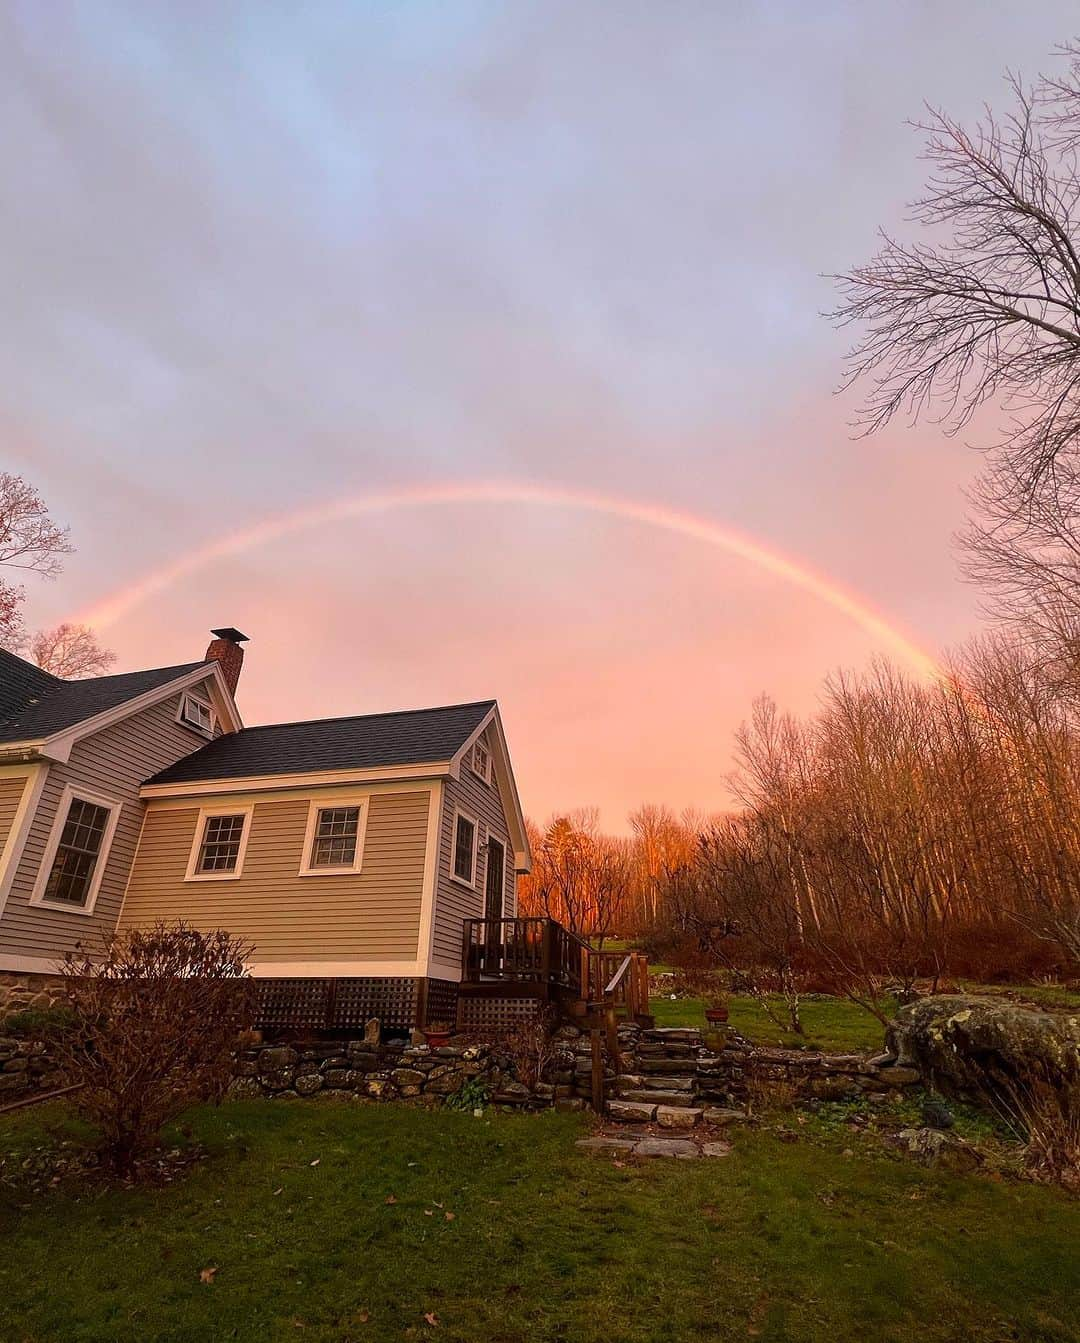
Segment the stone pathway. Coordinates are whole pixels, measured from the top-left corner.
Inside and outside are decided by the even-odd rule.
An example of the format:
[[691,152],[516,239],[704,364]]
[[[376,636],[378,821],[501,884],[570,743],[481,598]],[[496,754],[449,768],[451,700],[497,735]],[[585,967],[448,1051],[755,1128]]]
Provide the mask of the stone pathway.
[[581,1150],[601,1155],[649,1157],[665,1157],[679,1159],[696,1159],[700,1157],[722,1157],[730,1154],[733,1148],[729,1142],[717,1140],[697,1142],[687,1138],[671,1138],[655,1136],[647,1133],[627,1135],[625,1128],[621,1134],[600,1134],[593,1137],[578,1140],[576,1146]]

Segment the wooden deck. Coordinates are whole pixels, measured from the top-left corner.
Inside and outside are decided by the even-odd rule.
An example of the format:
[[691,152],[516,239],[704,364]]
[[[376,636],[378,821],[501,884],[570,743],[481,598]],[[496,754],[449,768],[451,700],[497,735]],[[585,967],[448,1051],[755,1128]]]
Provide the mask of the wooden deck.
[[552,918],[466,919],[463,932],[463,976],[458,995],[459,1025],[505,1027],[547,1005],[567,1019],[611,1012],[644,1024],[649,1023],[647,961],[642,953],[602,952]]

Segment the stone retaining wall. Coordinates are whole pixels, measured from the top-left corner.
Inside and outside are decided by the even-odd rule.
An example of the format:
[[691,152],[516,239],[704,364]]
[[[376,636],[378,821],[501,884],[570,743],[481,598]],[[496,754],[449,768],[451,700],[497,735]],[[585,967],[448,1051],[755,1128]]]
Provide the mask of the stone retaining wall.
[[[347,1093],[381,1101],[400,1100],[437,1106],[474,1079],[494,1104],[530,1108],[580,1109],[591,1101],[591,1048],[589,1036],[568,1025],[558,1030],[555,1052],[542,1081],[530,1089],[516,1077],[512,1060],[496,1043],[458,1038],[447,1047],[432,1049],[425,1044],[378,1044],[371,1039],[301,1043],[262,1043],[240,1050],[230,1096],[247,1098],[306,1097]],[[738,1106],[758,1098],[770,1087],[794,1100],[841,1100],[861,1095],[880,1097],[920,1081],[917,1070],[897,1066],[891,1056],[867,1057],[753,1047],[732,1033],[725,1049],[710,1049],[696,1029],[647,1030],[625,1025],[619,1033],[622,1066],[618,1073],[605,1053],[605,1091],[610,1099],[636,1088],[663,1090],[668,1079],[678,1078],[702,1104]],[[62,1084],[41,1041],[0,1037],[0,1106],[33,1089],[48,1089]]]
[[47,1009],[63,1001],[63,982],[61,976],[35,973],[0,972],[0,1020],[8,1015],[28,1009]]

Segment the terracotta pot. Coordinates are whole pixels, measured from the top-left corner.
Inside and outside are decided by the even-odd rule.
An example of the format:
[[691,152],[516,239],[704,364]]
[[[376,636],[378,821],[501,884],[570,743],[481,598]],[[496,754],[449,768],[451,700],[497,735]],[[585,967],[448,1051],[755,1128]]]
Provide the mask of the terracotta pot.
[[729,1009],[726,1007],[705,1008],[705,1016],[707,1021],[715,1024],[727,1022],[729,1018]]
[[450,1040],[450,1032],[439,1032],[425,1031],[424,1034],[429,1047],[434,1048],[444,1047],[448,1045]]

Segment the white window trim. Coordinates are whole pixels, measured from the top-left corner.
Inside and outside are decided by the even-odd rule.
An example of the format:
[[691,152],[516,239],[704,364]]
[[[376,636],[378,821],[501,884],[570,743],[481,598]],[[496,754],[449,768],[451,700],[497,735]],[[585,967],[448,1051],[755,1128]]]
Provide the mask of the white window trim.
[[[244,805],[205,807],[200,809],[198,816],[184,880],[190,882],[237,880],[241,877],[252,823],[253,804]],[[230,871],[201,872],[197,870],[207,823],[211,817],[243,815],[244,819],[238,851],[236,867]]]
[[[492,780],[492,753],[489,744],[478,739],[469,750],[469,767],[472,773],[490,787]],[[486,772],[481,771],[475,767],[475,754],[477,746],[481,747],[486,754],[487,764]]]
[[[451,846],[450,861],[450,878],[457,884],[476,891],[476,884],[481,836],[479,821],[473,814],[463,808],[454,805],[452,816]],[[458,842],[458,822],[459,816],[467,820],[474,826],[474,837],[471,878],[467,881],[456,873],[456,861]]]
[[[208,740],[212,740],[217,720],[217,714],[209,699],[188,690],[183,692],[179,700],[176,715],[176,721],[185,728]],[[194,701],[207,710],[210,717],[210,727],[205,729],[187,720],[184,715],[184,709],[188,700]]]
[[[355,874],[361,872],[369,808],[370,793],[337,797],[332,796],[314,799],[310,801],[298,877],[329,877]],[[355,856],[352,864],[332,866],[311,866],[311,860],[319,812],[340,807],[355,807],[359,808]]]
[[[95,793],[91,790],[67,784],[62,791],[29,903],[31,905],[85,917],[92,915],[107,865],[122,805],[120,800]],[[77,906],[67,902],[45,899],[45,892],[73,799],[108,809],[109,813],[85,905]]]

